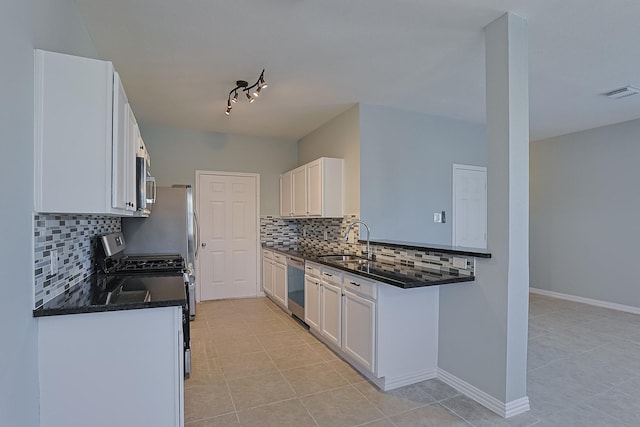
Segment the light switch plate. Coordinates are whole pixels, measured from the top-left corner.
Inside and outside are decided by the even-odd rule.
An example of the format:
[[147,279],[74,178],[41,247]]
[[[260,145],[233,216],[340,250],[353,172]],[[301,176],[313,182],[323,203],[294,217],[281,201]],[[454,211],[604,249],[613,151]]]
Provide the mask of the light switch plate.
[[434,223],[441,223],[442,221],[442,214],[439,212],[435,212],[433,215],[433,219]]

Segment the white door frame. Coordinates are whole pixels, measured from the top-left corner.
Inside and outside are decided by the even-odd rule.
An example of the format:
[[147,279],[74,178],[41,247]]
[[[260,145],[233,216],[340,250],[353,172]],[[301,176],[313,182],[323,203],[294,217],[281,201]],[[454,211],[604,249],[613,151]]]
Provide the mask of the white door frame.
[[[456,226],[455,222],[456,214],[456,196],[455,192],[456,184],[456,170],[469,170],[473,171],[484,172],[486,177],[487,171],[487,167],[482,166],[478,166],[458,164],[452,164],[452,213],[451,217],[452,225],[451,227],[452,231],[452,237],[451,244],[455,246],[456,238]],[[485,206],[487,203],[487,191],[485,187]],[[485,223],[485,230],[487,227]],[[485,243],[487,240],[485,238]],[[488,216],[488,210],[487,213]]]
[[[199,205],[200,197],[199,180],[202,175],[233,176],[238,177],[247,177],[255,179],[256,189],[256,257],[255,261],[256,265],[256,295],[260,295],[261,273],[261,267],[260,263],[261,259],[260,240],[260,174],[254,173],[215,171],[196,170],[195,175],[195,194],[196,204],[195,208],[199,219],[202,218]],[[196,262],[198,267],[196,271],[196,301],[201,302],[201,276],[198,272],[199,268],[199,258]]]

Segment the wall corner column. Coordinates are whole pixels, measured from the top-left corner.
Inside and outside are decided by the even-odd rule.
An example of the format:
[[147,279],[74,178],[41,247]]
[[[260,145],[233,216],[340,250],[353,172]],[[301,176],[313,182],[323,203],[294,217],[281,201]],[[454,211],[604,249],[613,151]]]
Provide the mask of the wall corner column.
[[526,20],[513,14],[505,14],[485,27],[486,83],[487,191],[487,250],[493,254],[491,259],[476,259],[476,280],[472,284],[443,287],[440,293],[439,376],[500,415],[509,417],[529,410],[529,402],[526,392],[529,272],[529,139],[528,50],[528,28]]

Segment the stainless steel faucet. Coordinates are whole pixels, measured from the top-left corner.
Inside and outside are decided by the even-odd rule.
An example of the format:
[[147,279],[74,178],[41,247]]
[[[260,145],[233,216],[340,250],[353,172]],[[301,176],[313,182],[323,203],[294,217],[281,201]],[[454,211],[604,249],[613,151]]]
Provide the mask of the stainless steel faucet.
[[353,226],[357,224],[361,224],[365,226],[367,233],[366,243],[367,245],[366,252],[362,252],[365,253],[368,260],[372,260],[372,256],[370,248],[370,229],[368,225],[363,221],[359,220],[357,220],[352,222],[348,225],[344,238],[344,242],[348,241],[349,233],[353,227]]

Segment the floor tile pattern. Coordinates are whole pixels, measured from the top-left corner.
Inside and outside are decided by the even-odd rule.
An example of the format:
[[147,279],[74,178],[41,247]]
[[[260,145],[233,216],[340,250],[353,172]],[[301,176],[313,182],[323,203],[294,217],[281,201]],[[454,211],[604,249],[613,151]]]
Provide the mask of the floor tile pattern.
[[520,427],[581,426],[632,427],[640,424],[640,316],[532,294],[530,301],[528,364],[528,391],[532,411],[507,419],[502,418],[438,380],[430,380],[382,393],[267,298],[199,302],[197,319],[191,323],[193,368],[192,377],[185,382],[185,427],[256,426],[265,427],[346,426],[394,427],[441,426],[515,426]]

